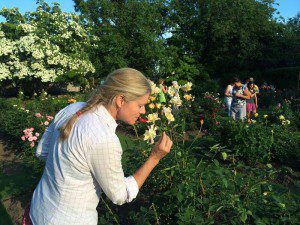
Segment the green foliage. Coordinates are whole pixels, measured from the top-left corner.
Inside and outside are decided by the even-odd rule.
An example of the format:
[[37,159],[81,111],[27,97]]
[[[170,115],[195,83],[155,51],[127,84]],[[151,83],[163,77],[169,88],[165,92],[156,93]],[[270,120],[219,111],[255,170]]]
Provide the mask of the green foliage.
[[150,76],[160,74],[159,68],[161,60],[164,60],[164,40],[162,36],[166,30],[166,18],[167,10],[163,1],[108,1],[100,0],[92,1],[74,0],[76,10],[80,12],[87,22],[87,25],[91,27],[93,34],[97,35],[99,46],[96,51],[90,52],[97,68],[99,77],[104,77],[114,69],[122,67],[132,67],[140,70]]
[[234,121],[230,118],[226,119],[219,119],[221,126],[219,126],[220,138],[220,143],[230,149],[232,149],[236,156],[252,165],[254,165],[259,162],[260,163],[277,162],[298,168],[300,156],[300,144],[299,133],[291,132],[289,125],[283,125],[281,120],[276,117],[269,116],[267,119],[261,118],[250,124],[240,121]]
[[[261,164],[257,167],[250,167],[238,159],[248,155],[253,162],[258,156],[245,152],[238,151],[234,148],[225,148],[216,143],[217,136],[204,136],[203,138],[194,140],[192,134],[189,140],[183,141],[180,134],[188,126],[178,126],[173,129],[172,133],[175,143],[170,154],[160,162],[142,188],[137,199],[130,204],[122,206],[115,206],[105,198],[101,198],[99,209],[99,224],[245,224],[295,224],[297,220],[296,212],[299,204],[299,198],[284,186],[276,184],[277,174],[281,173],[268,164]],[[40,126],[34,113],[39,112],[53,115],[61,108],[67,105],[68,96],[54,99],[49,98],[23,102],[18,99],[11,100],[1,99],[0,104],[0,126],[3,133],[10,137],[27,154],[23,154],[25,160],[41,172],[42,164],[38,167],[33,155],[33,149],[28,147],[28,143],[21,141],[20,137],[24,128],[33,126],[38,130]],[[262,142],[262,147],[258,146],[262,153],[258,152],[254,145],[239,134],[243,144],[231,139],[230,143],[249,145],[251,151],[264,157],[264,153],[270,151],[273,157],[290,157],[290,153],[286,156],[283,151],[289,152],[288,147],[292,143],[286,141],[292,137],[279,126],[274,127],[273,143],[277,143],[277,147],[268,145],[270,126],[265,126],[269,130],[264,130],[263,126],[256,126],[252,125],[244,129],[245,124],[232,121],[221,121],[221,126],[228,127],[237,132],[246,133],[253,141],[256,134]],[[130,137],[120,134],[119,136],[123,149],[122,163],[126,174],[133,174],[139,165],[147,159],[152,147],[137,137]],[[86,98],[84,96],[76,96],[77,100]],[[184,117],[191,117],[187,113]],[[268,133],[263,134],[262,130]]]

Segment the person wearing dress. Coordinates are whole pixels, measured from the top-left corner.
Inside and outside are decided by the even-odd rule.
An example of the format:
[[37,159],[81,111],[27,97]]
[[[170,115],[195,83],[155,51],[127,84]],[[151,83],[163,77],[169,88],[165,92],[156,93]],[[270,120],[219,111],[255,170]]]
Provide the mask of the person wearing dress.
[[96,210],[102,191],[115,204],[121,205],[127,202],[131,202],[137,195],[139,190],[150,173],[163,157],[170,152],[172,141],[164,132],[156,143],[149,157],[144,163],[133,175],[125,177],[121,164],[122,150],[120,142],[116,134],[117,121],[121,120],[130,125],[134,124],[140,115],[145,113],[145,105],[148,100],[151,90],[149,82],[139,71],[129,68],[123,68],[112,72],[93,94],[87,102],[76,102],[66,107],[59,112],[43,135],[36,150],[36,155],[46,161],[44,172],[33,194],[30,206],[30,222],[35,225],[96,225],[98,221],[98,215]]
[[159,97],[159,103],[164,104],[166,104],[166,99],[165,95],[167,92],[167,88],[168,87],[164,86],[164,79],[160,78],[162,79],[159,79],[159,82],[158,82],[160,90]]

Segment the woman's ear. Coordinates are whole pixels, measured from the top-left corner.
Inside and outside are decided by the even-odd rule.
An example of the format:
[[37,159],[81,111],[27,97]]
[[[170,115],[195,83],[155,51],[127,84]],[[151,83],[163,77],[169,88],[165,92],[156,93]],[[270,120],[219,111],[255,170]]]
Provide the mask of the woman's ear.
[[115,105],[117,109],[121,108],[125,102],[125,96],[120,94],[116,96],[115,99]]

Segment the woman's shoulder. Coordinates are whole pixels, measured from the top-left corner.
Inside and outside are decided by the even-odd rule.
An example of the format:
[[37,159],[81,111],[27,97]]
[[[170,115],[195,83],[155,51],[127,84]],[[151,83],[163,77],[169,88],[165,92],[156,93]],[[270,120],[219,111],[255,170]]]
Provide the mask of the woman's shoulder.
[[114,140],[118,140],[117,136],[113,130],[103,121],[95,114],[91,112],[89,112],[84,115],[78,124],[78,125],[82,131],[86,133],[86,135],[93,139],[93,142],[104,142]]

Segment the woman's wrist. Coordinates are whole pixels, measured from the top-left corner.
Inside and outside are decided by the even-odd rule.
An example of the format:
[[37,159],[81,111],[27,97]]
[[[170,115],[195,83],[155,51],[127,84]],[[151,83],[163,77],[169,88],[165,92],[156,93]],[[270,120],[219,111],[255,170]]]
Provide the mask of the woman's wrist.
[[149,156],[148,160],[152,162],[154,165],[155,163],[155,166],[158,164],[161,158],[154,153],[153,155],[153,153]]

